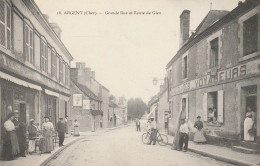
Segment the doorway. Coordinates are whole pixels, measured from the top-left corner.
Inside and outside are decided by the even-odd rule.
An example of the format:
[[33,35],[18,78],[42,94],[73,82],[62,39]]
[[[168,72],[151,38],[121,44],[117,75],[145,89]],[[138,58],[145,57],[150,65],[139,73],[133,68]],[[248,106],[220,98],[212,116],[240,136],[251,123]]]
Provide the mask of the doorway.
[[[257,123],[257,118],[256,120],[257,114],[257,87],[258,86],[255,85],[251,86],[243,87],[241,92],[242,98],[241,103],[242,101],[241,109],[242,113],[241,111],[241,140],[244,140],[244,121],[246,118],[247,109],[249,106],[254,113],[254,116],[252,117],[254,121],[256,128],[256,132],[258,129],[260,124]],[[253,135],[255,135],[255,141],[257,141],[258,140],[257,135],[258,135],[257,132]]]
[[19,106],[19,113],[20,121],[26,123],[27,122],[26,115],[27,115],[26,112],[26,104],[22,103],[20,103]]

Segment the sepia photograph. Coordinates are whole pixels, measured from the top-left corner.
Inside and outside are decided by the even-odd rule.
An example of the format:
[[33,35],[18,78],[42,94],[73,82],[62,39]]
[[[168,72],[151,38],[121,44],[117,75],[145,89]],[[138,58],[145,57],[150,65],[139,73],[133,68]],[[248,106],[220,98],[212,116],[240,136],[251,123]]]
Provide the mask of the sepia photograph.
[[72,0],[0,0],[0,166],[7,166],[211,166],[260,166],[260,0]]

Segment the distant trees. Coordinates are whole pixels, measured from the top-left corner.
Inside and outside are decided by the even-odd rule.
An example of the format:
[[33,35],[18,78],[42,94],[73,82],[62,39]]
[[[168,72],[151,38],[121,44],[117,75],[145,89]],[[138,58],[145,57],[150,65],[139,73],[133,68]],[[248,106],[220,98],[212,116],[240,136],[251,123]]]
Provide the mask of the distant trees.
[[146,103],[140,98],[132,98],[128,100],[127,105],[128,119],[131,120],[129,119],[134,119],[139,118],[139,119],[144,115],[146,110],[148,110],[148,107]]

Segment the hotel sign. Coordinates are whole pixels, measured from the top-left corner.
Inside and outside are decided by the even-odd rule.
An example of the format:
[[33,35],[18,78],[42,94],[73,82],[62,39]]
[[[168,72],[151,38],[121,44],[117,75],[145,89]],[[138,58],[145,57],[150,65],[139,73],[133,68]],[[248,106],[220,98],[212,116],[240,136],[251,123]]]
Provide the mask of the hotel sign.
[[256,60],[235,67],[220,71],[217,72],[214,76],[209,74],[200,78],[192,80],[174,88],[173,87],[172,95],[176,95],[187,91],[194,90],[200,88],[205,87],[209,85],[215,85],[213,84],[223,83],[241,78],[249,74],[254,74],[258,72],[259,72],[258,65],[259,63],[260,65],[260,60]]

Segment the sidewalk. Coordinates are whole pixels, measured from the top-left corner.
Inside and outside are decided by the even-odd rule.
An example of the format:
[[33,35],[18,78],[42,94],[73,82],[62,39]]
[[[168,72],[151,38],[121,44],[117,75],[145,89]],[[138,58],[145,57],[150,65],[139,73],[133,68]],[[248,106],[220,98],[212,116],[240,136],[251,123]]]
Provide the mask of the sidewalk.
[[26,157],[20,157],[14,160],[8,161],[0,161],[0,165],[3,166],[25,166],[23,165],[30,166],[39,166],[44,165],[51,159],[56,155],[69,146],[76,142],[89,136],[93,136],[94,135],[112,130],[126,126],[128,125],[122,125],[124,126],[119,126],[110,128],[106,128],[101,130],[97,130],[96,132],[90,132],[92,131],[86,132],[80,132],[80,136],[79,137],[75,137],[71,135],[66,135],[64,143],[65,146],[61,147],[60,147],[57,145],[56,145],[54,150],[50,153],[52,154],[46,154],[34,153],[31,155],[28,154]]
[[[188,150],[195,153],[200,154],[204,156],[210,157],[215,159],[237,165],[241,165],[245,166],[252,165],[260,165],[260,154],[248,154],[232,151],[231,148],[229,148],[218,146],[207,144],[196,144],[192,141],[189,141]],[[174,139],[174,137],[170,135],[166,135],[168,136],[168,143],[171,147]],[[165,134],[165,132],[164,131],[160,131],[160,133]]]

